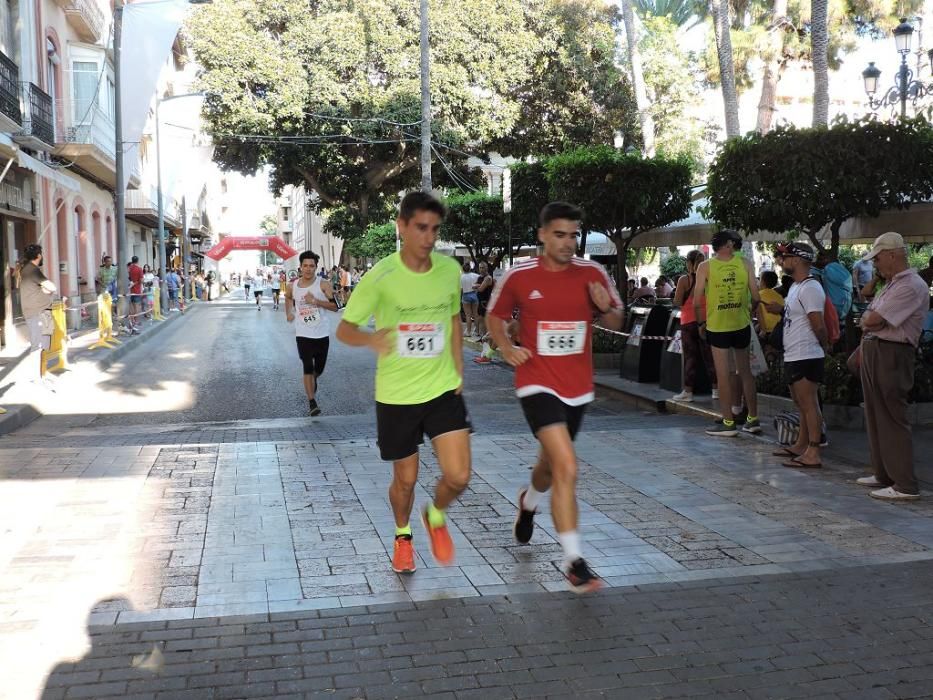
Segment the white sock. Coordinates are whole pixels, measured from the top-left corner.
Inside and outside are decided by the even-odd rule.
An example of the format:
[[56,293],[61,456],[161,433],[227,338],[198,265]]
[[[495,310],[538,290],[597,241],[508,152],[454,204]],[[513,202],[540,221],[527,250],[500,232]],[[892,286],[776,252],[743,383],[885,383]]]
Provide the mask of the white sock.
[[582,558],[582,552],[580,536],[576,530],[558,533],[558,538],[564,553],[564,565],[568,566],[578,559]]
[[523,500],[523,505],[526,510],[537,510],[537,507],[544,496],[545,496],[546,492],[541,492],[536,490],[532,485],[529,486],[525,493]]
[[742,411],[742,407],[741,405],[735,406],[737,405],[733,405],[732,408],[733,415],[740,415]]

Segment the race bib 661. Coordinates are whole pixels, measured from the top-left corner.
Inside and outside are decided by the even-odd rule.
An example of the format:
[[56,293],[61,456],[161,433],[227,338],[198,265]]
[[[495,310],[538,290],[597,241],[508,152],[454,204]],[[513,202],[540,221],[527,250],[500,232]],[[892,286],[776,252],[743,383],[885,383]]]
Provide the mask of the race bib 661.
[[445,345],[444,324],[434,323],[400,323],[397,328],[397,352],[400,357],[415,358],[431,358],[440,355]]

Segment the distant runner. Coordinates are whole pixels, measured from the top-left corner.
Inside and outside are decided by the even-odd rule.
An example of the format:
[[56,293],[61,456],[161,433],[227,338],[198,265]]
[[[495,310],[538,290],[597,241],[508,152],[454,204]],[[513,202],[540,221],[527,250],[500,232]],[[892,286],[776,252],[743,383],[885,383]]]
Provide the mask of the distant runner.
[[324,370],[328,356],[330,325],[329,320],[322,310],[337,311],[337,305],[334,300],[334,294],[330,284],[316,275],[319,256],[310,250],[299,255],[300,276],[286,286],[285,301],[287,322],[294,324],[298,353],[303,365],[303,383],[309,403],[309,411],[312,416],[320,415],[321,411],[316,401],[317,382]]
[[261,273],[254,278],[253,290],[257,311],[261,311],[261,303],[264,291],[264,279]]
[[[414,192],[403,197],[397,223],[403,245],[400,252],[382,259],[362,278],[350,300],[337,331],[337,338],[348,345],[369,347],[379,355],[376,373],[376,405],[378,442],[382,459],[393,462],[394,477],[388,493],[396,524],[392,570],[410,574],[416,569],[410,522],[419,468],[419,448],[425,434],[431,439],[441,470],[433,501],[422,511],[422,520],[427,531],[435,559],[444,566],[454,562],[454,546],[447,528],[445,510],[468,485],[471,469],[470,422],[462,395],[463,369],[460,306],[459,267],[456,261],[433,251],[446,209],[430,194]],[[375,314],[376,332],[361,330]]]
[[[597,590],[603,583],[583,559],[576,498],[577,462],[573,442],[580,427],[587,404],[594,400],[592,353],[592,323],[595,316],[606,329],[619,330],[623,322],[624,306],[605,270],[597,263],[575,257],[582,213],[576,206],[554,201],[541,210],[538,237],[544,248],[543,255],[510,268],[494,290],[486,317],[489,330],[505,361],[516,368],[515,385],[525,417],[541,448],[529,484],[518,493],[518,511],[513,531],[516,540],[524,545],[531,540],[538,505],[552,485],[551,508],[558,539],[563,551],[563,572],[572,591],[580,593]],[[522,347],[514,346],[507,332],[517,308]]]
[[249,297],[250,291],[252,284],[252,279],[251,274],[247,273],[244,278],[245,297],[248,301]]

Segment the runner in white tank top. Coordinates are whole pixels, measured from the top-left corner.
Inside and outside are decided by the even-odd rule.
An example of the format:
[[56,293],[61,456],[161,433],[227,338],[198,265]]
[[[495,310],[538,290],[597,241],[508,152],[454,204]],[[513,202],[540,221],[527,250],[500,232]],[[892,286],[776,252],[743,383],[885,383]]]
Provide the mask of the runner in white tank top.
[[326,312],[335,312],[337,308],[331,284],[316,275],[319,256],[310,251],[305,251],[299,257],[300,276],[287,285],[285,291],[286,320],[294,326],[298,351],[303,367],[303,383],[309,403],[309,415],[316,416],[322,412],[315,399],[318,377],[322,374],[326,363],[329,347],[330,322]]

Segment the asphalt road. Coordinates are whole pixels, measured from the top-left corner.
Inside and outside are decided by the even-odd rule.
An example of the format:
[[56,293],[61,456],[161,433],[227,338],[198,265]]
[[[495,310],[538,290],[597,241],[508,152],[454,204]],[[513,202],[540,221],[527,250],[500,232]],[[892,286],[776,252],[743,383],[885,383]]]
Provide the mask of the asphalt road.
[[[298,356],[293,329],[286,321],[284,306],[273,312],[271,297],[268,292],[258,312],[252,298],[247,302],[241,291],[205,305],[189,318],[183,319],[128,354],[121,362],[125,369],[109,381],[135,400],[144,401],[148,391],[158,386],[185,384],[189,398],[180,409],[98,416],[95,424],[119,424],[200,422],[271,418],[290,418],[307,415],[308,406],[302,384],[302,366]],[[360,414],[369,411],[373,402],[375,358],[369,350],[343,346],[332,337],[330,353],[319,393],[321,406],[330,415]],[[336,328],[340,316],[331,314],[332,328]]]
[[[99,385],[99,389],[119,397],[117,409],[107,408],[83,423],[87,426],[199,423],[307,417],[308,409],[301,378],[302,367],[298,356],[292,328],[285,320],[284,307],[275,312],[268,297],[258,312],[252,299],[246,301],[241,290],[219,300],[202,306],[188,318],[181,319],[128,353]],[[317,397],[325,417],[355,416],[357,420],[374,413],[374,390],[375,356],[367,349],[347,347],[332,336],[329,356]],[[465,397],[476,427],[523,430],[527,429],[514,393],[512,369],[500,364],[477,365],[471,361],[477,352],[465,349]],[[615,401],[599,400],[590,410],[587,421],[614,418],[631,411]],[[331,314],[332,331],[339,321],[339,314]],[[177,399],[167,401],[165,395],[175,392]]]

